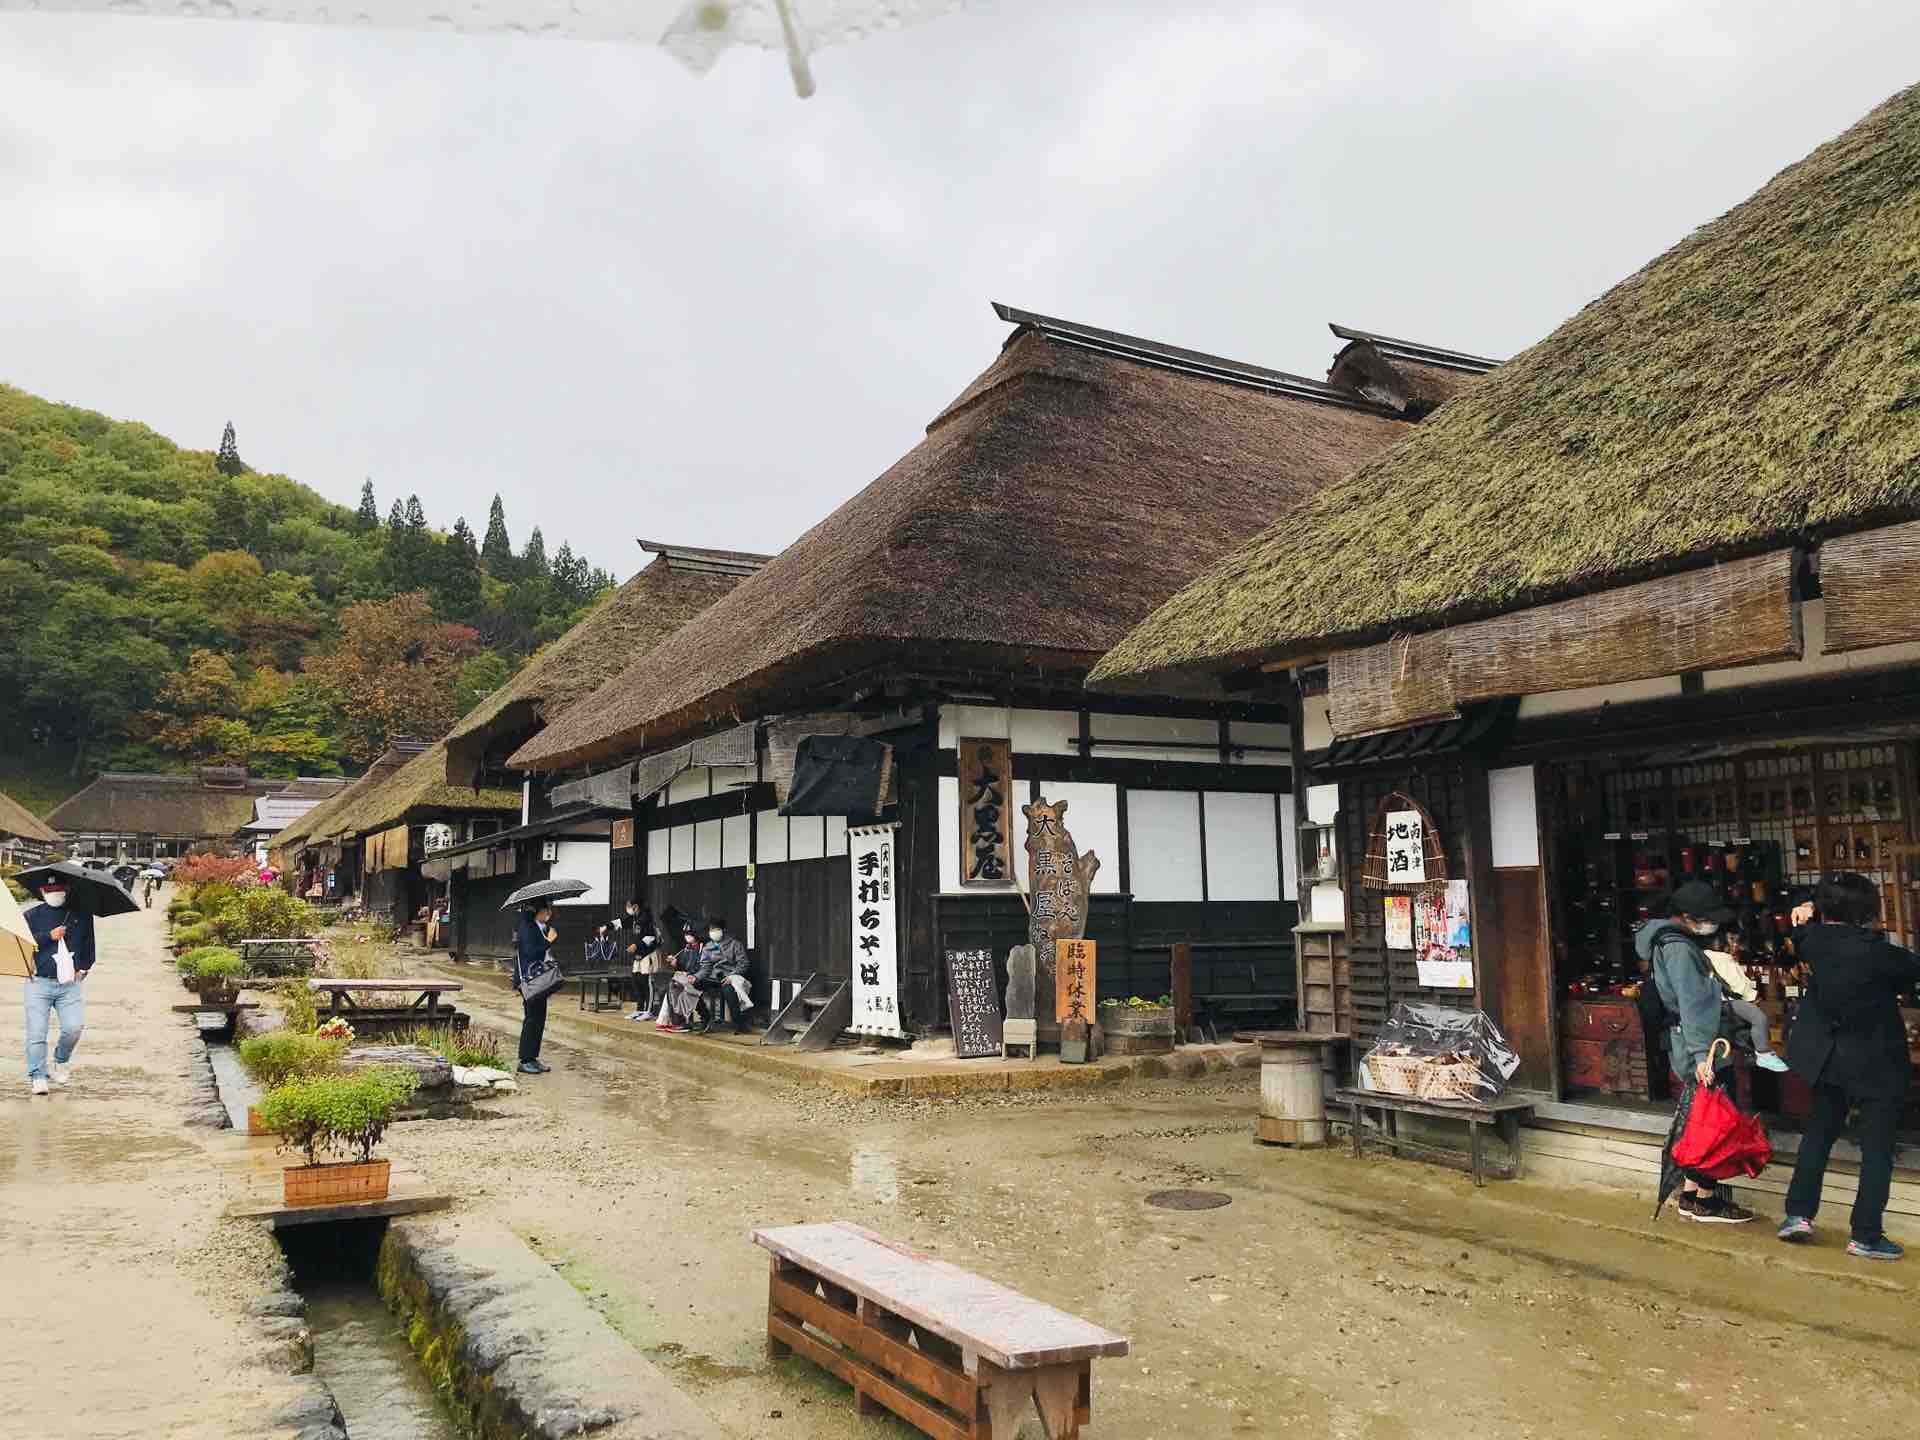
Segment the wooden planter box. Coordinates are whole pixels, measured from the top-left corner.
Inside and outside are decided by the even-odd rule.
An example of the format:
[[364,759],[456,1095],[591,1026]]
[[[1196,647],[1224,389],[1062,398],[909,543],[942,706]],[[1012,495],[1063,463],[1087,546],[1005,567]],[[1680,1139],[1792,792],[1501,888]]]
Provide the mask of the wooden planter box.
[[246,1133],[251,1136],[260,1136],[274,1133],[263,1125],[259,1117],[258,1108],[249,1104],[246,1115]]
[[1109,1052],[1116,1055],[1170,1054],[1174,1048],[1174,1012],[1171,1006],[1136,1007],[1113,1006],[1100,1008],[1097,1012]]
[[368,1162],[324,1163],[319,1165],[290,1167],[283,1170],[283,1199],[288,1206],[353,1203],[386,1199],[389,1193],[391,1161],[382,1157]]
[[202,1004],[210,1006],[233,1006],[238,1002],[239,986],[222,990],[208,989],[200,989],[196,991]]

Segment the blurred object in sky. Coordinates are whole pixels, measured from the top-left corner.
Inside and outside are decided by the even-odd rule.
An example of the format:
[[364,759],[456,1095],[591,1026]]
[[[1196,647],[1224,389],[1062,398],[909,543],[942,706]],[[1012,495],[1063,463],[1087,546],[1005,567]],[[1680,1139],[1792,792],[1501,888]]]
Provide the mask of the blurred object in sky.
[[103,12],[119,15],[235,19],[367,28],[506,33],[660,45],[696,73],[706,73],[728,46],[748,46],[785,52],[797,94],[806,98],[815,88],[808,57],[822,47],[897,28],[958,9],[966,0],[366,0],[349,10],[325,0],[0,0],[0,11]]

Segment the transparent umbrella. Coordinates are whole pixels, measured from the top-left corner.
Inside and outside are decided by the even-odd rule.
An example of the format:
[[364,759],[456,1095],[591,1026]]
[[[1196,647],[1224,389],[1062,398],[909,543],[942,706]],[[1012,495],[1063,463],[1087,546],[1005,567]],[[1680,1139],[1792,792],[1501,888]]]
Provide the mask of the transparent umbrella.
[[[327,0],[26,0],[25,7],[41,12],[107,12],[115,14],[290,22],[342,27],[493,32],[660,45],[698,74],[707,71],[727,48],[742,46],[784,51],[799,96],[814,93],[809,58],[816,50],[960,9],[965,0],[367,0],[348,8]],[[0,9],[11,8],[19,0],[0,0]]]

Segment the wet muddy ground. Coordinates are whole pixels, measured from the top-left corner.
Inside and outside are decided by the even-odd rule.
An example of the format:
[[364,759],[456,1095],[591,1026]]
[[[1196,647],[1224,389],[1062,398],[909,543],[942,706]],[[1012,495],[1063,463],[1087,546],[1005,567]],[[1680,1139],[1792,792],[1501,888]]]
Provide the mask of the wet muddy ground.
[[[770,1363],[763,1347],[766,1259],[746,1238],[752,1225],[843,1217],[869,1225],[1130,1335],[1135,1353],[1095,1368],[1094,1436],[1623,1437],[1903,1434],[1920,1414],[1920,1356],[1912,1346],[1920,1281],[1904,1267],[1865,1268],[1826,1246],[1790,1252],[1757,1225],[1740,1232],[1647,1223],[1645,1199],[1519,1183],[1474,1190],[1464,1176],[1413,1163],[1261,1148],[1251,1139],[1256,1077],[1117,1086],[1068,1103],[1004,1094],[974,1102],[862,1101],[719,1071],[702,1080],[662,1060],[663,1041],[579,1023],[555,1006],[546,1058],[557,1066],[485,1119],[401,1124],[389,1133],[389,1151],[523,1236],[732,1434],[799,1439],[910,1434],[887,1419],[855,1419],[848,1391],[796,1358]],[[208,1161],[222,1139],[184,1128],[186,1033],[164,1010],[181,993],[159,954],[158,922],[139,916],[107,926],[76,1092],[46,1102],[0,1091],[0,1197],[10,1218],[0,1319],[24,1343],[0,1347],[0,1433],[68,1437],[258,1437],[289,1383],[264,1363],[245,1306],[281,1278],[264,1231],[218,1222],[224,1184]],[[1145,1205],[1149,1192],[1187,1185],[1230,1195],[1226,1209],[1174,1213]],[[518,1019],[511,995],[477,984],[462,999],[477,1021],[511,1033]],[[390,1369],[365,1387],[405,1382]]]
[[[552,1075],[523,1081],[522,1095],[497,1119],[397,1127],[394,1150],[525,1236],[635,1344],[665,1365],[733,1434],[773,1437],[883,1435],[889,1422],[855,1419],[847,1392],[802,1361],[764,1358],[765,1255],[746,1240],[752,1226],[846,1217],[922,1247],[1131,1336],[1133,1355],[1096,1365],[1093,1434],[1116,1437],[1342,1436],[1750,1436],[1760,1431],[1887,1437],[1920,1416],[1920,1358],[1911,1347],[1916,1295],[1907,1282],[1827,1251],[1789,1252],[1757,1225],[1735,1233],[1647,1221],[1642,1199],[1511,1183],[1476,1192],[1465,1175],[1404,1162],[1262,1148],[1251,1137],[1258,1079],[1245,1072],[1203,1083],[1122,1086],[1069,1103],[1003,1095],[975,1102],[860,1101],[719,1072],[701,1082],[661,1063],[658,1041],[583,1025],[557,1005],[547,1035]],[[1205,1187],[1233,1197],[1226,1209],[1180,1213],[1147,1207],[1147,1194],[1168,1187]],[[480,1023],[513,1029],[512,997],[475,985],[462,1001]]]

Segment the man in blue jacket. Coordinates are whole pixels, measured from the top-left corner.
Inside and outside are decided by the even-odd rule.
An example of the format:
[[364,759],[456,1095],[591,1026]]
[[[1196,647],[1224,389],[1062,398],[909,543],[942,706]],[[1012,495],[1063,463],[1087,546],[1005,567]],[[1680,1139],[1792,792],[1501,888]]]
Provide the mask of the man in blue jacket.
[[[84,1027],[83,985],[95,962],[94,916],[84,911],[69,909],[66,883],[60,876],[50,877],[40,888],[41,903],[27,910],[24,917],[36,941],[35,970],[25,989],[26,1056],[31,1095],[48,1095],[50,1082],[65,1087],[71,1083],[69,1064]],[[49,1016],[58,1013],[60,1036],[50,1068],[47,1057]],[[69,978],[61,979],[63,944],[72,970]]]

